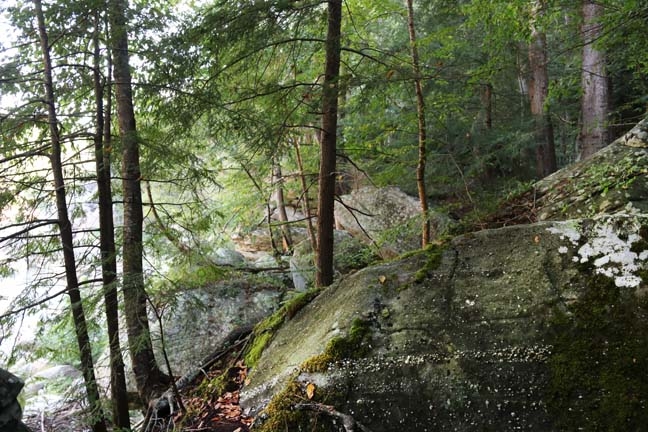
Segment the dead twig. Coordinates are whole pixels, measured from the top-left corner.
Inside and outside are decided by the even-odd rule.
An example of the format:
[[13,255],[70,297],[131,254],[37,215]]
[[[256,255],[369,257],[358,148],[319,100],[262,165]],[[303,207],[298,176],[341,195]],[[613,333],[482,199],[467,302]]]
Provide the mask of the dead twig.
[[332,406],[326,405],[319,403],[299,403],[294,405],[294,409],[299,410],[306,410],[318,412],[337,418],[341,420],[346,432],[356,432],[356,428],[363,432],[371,432],[371,430],[357,421],[350,415],[338,411]]

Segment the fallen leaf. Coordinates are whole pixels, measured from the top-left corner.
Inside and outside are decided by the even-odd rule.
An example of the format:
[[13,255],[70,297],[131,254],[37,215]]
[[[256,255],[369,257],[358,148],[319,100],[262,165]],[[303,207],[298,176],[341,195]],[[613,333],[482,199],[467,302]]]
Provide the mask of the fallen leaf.
[[382,275],[378,277],[380,283],[383,284],[384,284],[386,280],[386,276]]
[[540,243],[540,237],[541,236],[537,235],[534,237],[534,241],[536,244]]
[[316,388],[315,384],[311,383],[308,383],[306,387],[306,394],[308,399],[310,400],[314,398]]

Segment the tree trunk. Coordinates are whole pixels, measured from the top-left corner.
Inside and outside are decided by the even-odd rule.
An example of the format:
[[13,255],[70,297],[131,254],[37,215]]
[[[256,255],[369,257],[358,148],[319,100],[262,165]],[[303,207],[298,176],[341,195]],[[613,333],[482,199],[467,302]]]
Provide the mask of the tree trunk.
[[94,371],[92,353],[78,281],[76,269],[76,263],[74,251],[72,226],[68,214],[61,156],[61,144],[53,88],[52,69],[49,44],[42,5],[40,0],[33,0],[38,27],[41,48],[43,57],[45,100],[47,106],[51,145],[51,152],[50,159],[54,180],[58,223],[63,253],[67,290],[70,300],[76,336],[80,354],[81,366],[88,400],[91,411],[92,427],[93,432],[103,432],[107,430]]
[[115,85],[118,119],[122,148],[123,225],[123,289],[129,348],[138,391],[143,400],[147,401],[163,391],[169,384],[170,378],[160,370],[155,360],[150,333],[147,311],[147,296],[144,285],[142,235],[143,215],[141,189],[141,177],[139,159],[139,148],[133,104],[131,78],[129,62],[127,27],[125,15],[127,7],[127,0],[110,0],[111,41],[114,64],[113,73]]
[[336,172],[336,165],[337,125],[341,39],[342,0],[328,0],[328,25],[326,41],[326,61],[322,101],[322,134],[320,154],[319,188],[318,201],[318,218],[317,222],[318,234],[318,245],[316,263],[316,286],[321,287],[330,285],[333,281],[334,212],[334,207]]
[[302,196],[301,200],[302,204],[302,210],[306,218],[309,240],[313,251],[317,251],[317,238],[313,224],[309,198],[308,188],[300,147],[299,137],[294,140],[294,145],[299,174],[299,177],[302,190]]
[[93,78],[96,110],[95,123],[95,134],[94,138],[99,207],[100,243],[103,288],[107,328],[109,342],[111,383],[111,399],[113,422],[116,427],[125,430],[130,430],[130,422],[125,372],[119,336],[119,323],[118,312],[119,304],[117,286],[117,267],[113,215],[111,179],[110,167],[111,125],[111,91],[108,91],[104,117],[104,87],[110,89],[111,60],[108,53],[108,83],[102,82],[101,73],[100,41],[99,37],[102,24],[98,10],[94,16],[95,30],[93,37],[94,53],[94,63]]
[[282,236],[282,242],[283,252],[287,252],[291,250],[293,242],[288,221],[284,197],[283,178],[280,164],[277,160],[273,161],[272,174],[272,183],[274,187],[273,195],[272,199],[274,200],[279,217],[279,222],[281,223],[280,228]]
[[580,158],[585,159],[605,147],[608,143],[607,119],[609,104],[609,88],[606,67],[606,56],[604,52],[595,48],[594,44],[601,34],[601,25],[597,21],[601,16],[603,6],[591,0],[583,0],[582,8],[583,20],[582,32],[583,36],[582,69],[582,122],[580,136]]
[[546,101],[548,96],[549,84],[547,65],[547,58],[546,37],[545,33],[539,30],[536,24],[537,18],[543,15],[546,7],[545,0],[534,0],[532,6],[531,31],[531,42],[529,48],[529,60],[532,77],[529,91],[531,112],[534,120],[535,134],[535,150],[536,172],[537,176],[542,178],[555,171],[557,167],[553,131],[550,114],[546,106]]
[[408,27],[413,70],[414,76],[415,91],[417,102],[418,134],[418,162],[416,172],[416,179],[419,198],[421,207],[422,227],[421,243],[424,248],[430,241],[430,224],[428,216],[428,206],[425,179],[427,148],[426,121],[425,116],[425,104],[423,95],[421,74],[420,69],[414,20],[413,0],[406,0]]

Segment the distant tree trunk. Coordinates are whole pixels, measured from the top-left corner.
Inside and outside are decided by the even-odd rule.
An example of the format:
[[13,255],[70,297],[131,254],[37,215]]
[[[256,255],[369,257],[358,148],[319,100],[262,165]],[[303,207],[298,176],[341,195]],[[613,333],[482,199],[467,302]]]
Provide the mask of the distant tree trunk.
[[416,35],[414,21],[413,0],[406,0],[408,20],[408,29],[414,77],[415,91],[417,102],[418,134],[418,162],[416,172],[416,177],[418,193],[421,207],[422,225],[422,233],[421,242],[423,248],[430,242],[430,222],[428,216],[428,205],[425,179],[427,148],[426,122],[425,115],[425,105],[422,87],[422,82],[420,69]]
[[288,218],[285,204],[283,183],[284,183],[280,164],[276,159],[273,163],[272,172],[272,183],[274,187],[273,197],[279,217],[281,236],[282,234],[282,242],[283,252],[288,252],[292,247],[292,238],[289,225],[288,224]]
[[492,126],[493,94],[493,88],[492,84],[488,83],[481,85],[481,103],[483,111],[483,125],[484,129],[488,131],[492,130]]
[[333,281],[334,212],[334,207],[336,172],[336,165],[337,125],[341,39],[342,0],[328,0],[328,27],[326,41],[326,61],[322,101],[322,134],[320,156],[319,187],[318,202],[318,245],[316,263],[316,286],[321,287],[330,285]]
[[607,121],[609,106],[609,88],[606,67],[606,56],[604,52],[595,48],[594,44],[601,34],[601,24],[597,22],[601,16],[603,7],[600,3],[590,0],[583,0],[582,6],[583,24],[582,32],[583,36],[582,71],[582,122],[580,136],[580,158],[585,159],[605,147],[608,143]]
[[545,33],[539,30],[536,24],[537,19],[545,13],[545,0],[533,0],[532,5],[531,32],[531,42],[529,48],[529,60],[532,77],[529,91],[531,112],[534,119],[535,129],[535,147],[536,173],[538,177],[544,177],[553,172],[557,169],[553,129],[550,114],[546,106],[546,101],[548,96],[549,84],[547,64],[547,58],[546,37]]
[[302,204],[302,210],[307,221],[307,225],[309,240],[313,251],[317,251],[317,238],[312,219],[312,213],[310,207],[308,188],[300,147],[299,138],[294,141],[295,150],[299,173],[299,177],[302,189],[302,196],[301,200]]
[[103,432],[107,430],[94,371],[92,353],[82,301],[79,288],[73,242],[73,234],[71,221],[69,220],[61,156],[61,144],[54,95],[50,49],[41,0],[32,0],[34,4],[43,59],[45,100],[47,106],[51,145],[50,159],[54,181],[58,223],[63,253],[67,290],[70,300],[75,331],[80,354],[81,367],[89,404],[91,410],[92,428],[93,432]]
[[145,402],[166,389],[171,379],[158,368],[155,358],[150,333],[147,310],[147,296],[144,285],[142,232],[143,218],[139,156],[139,148],[133,104],[126,18],[127,0],[110,0],[110,15],[112,50],[114,64],[113,73],[115,84],[118,120],[122,147],[123,226],[123,289],[129,348],[138,391]]
[[[124,430],[130,429],[130,422],[124,364],[119,336],[119,323],[118,312],[119,306],[117,284],[117,264],[114,231],[111,178],[110,168],[111,124],[111,93],[110,89],[111,59],[107,53],[108,63],[107,83],[103,82],[101,76],[101,46],[99,37],[102,27],[102,22],[99,12],[95,11],[94,21],[95,29],[93,36],[94,56],[93,80],[94,86],[96,114],[95,119],[95,134],[94,138],[99,208],[100,244],[103,289],[110,356],[111,388],[111,399],[113,419],[113,425]],[[107,101],[104,107],[104,88],[108,88]]]

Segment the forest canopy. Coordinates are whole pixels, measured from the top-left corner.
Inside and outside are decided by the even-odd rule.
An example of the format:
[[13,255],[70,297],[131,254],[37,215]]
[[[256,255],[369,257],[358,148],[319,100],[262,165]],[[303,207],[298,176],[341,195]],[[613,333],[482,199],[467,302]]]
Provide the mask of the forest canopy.
[[[292,255],[291,228],[304,229],[316,257],[317,286],[333,283],[334,206],[339,197],[363,186],[395,186],[418,199],[422,213],[415,229],[423,247],[432,240],[429,213],[438,210],[455,220],[474,225],[497,206],[498,200],[575,161],[589,157],[645,117],[648,94],[647,3],[637,0],[566,1],[546,0],[489,1],[485,0],[242,0],[164,1],[152,0],[2,1],[0,27],[6,36],[0,45],[0,274],[14,290],[0,295],[2,362],[12,366],[28,348],[37,356],[64,357],[82,367],[89,402],[95,411],[93,432],[107,429],[93,372],[99,352],[110,351],[113,422],[128,428],[122,346],[128,346],[139,395],[147,401],[170,383],[168,372],[153,355],[149,324],[154,308],[186,284],[197,286],[222,277],[227,269],[213,258],[219,248],[233,248],[236,239],[267,231],[276,257]],[[37,314],[34,336],[21,345],[20,324],[25,316]],[[43,342],[55,338],[65,340],[53,349]]]

